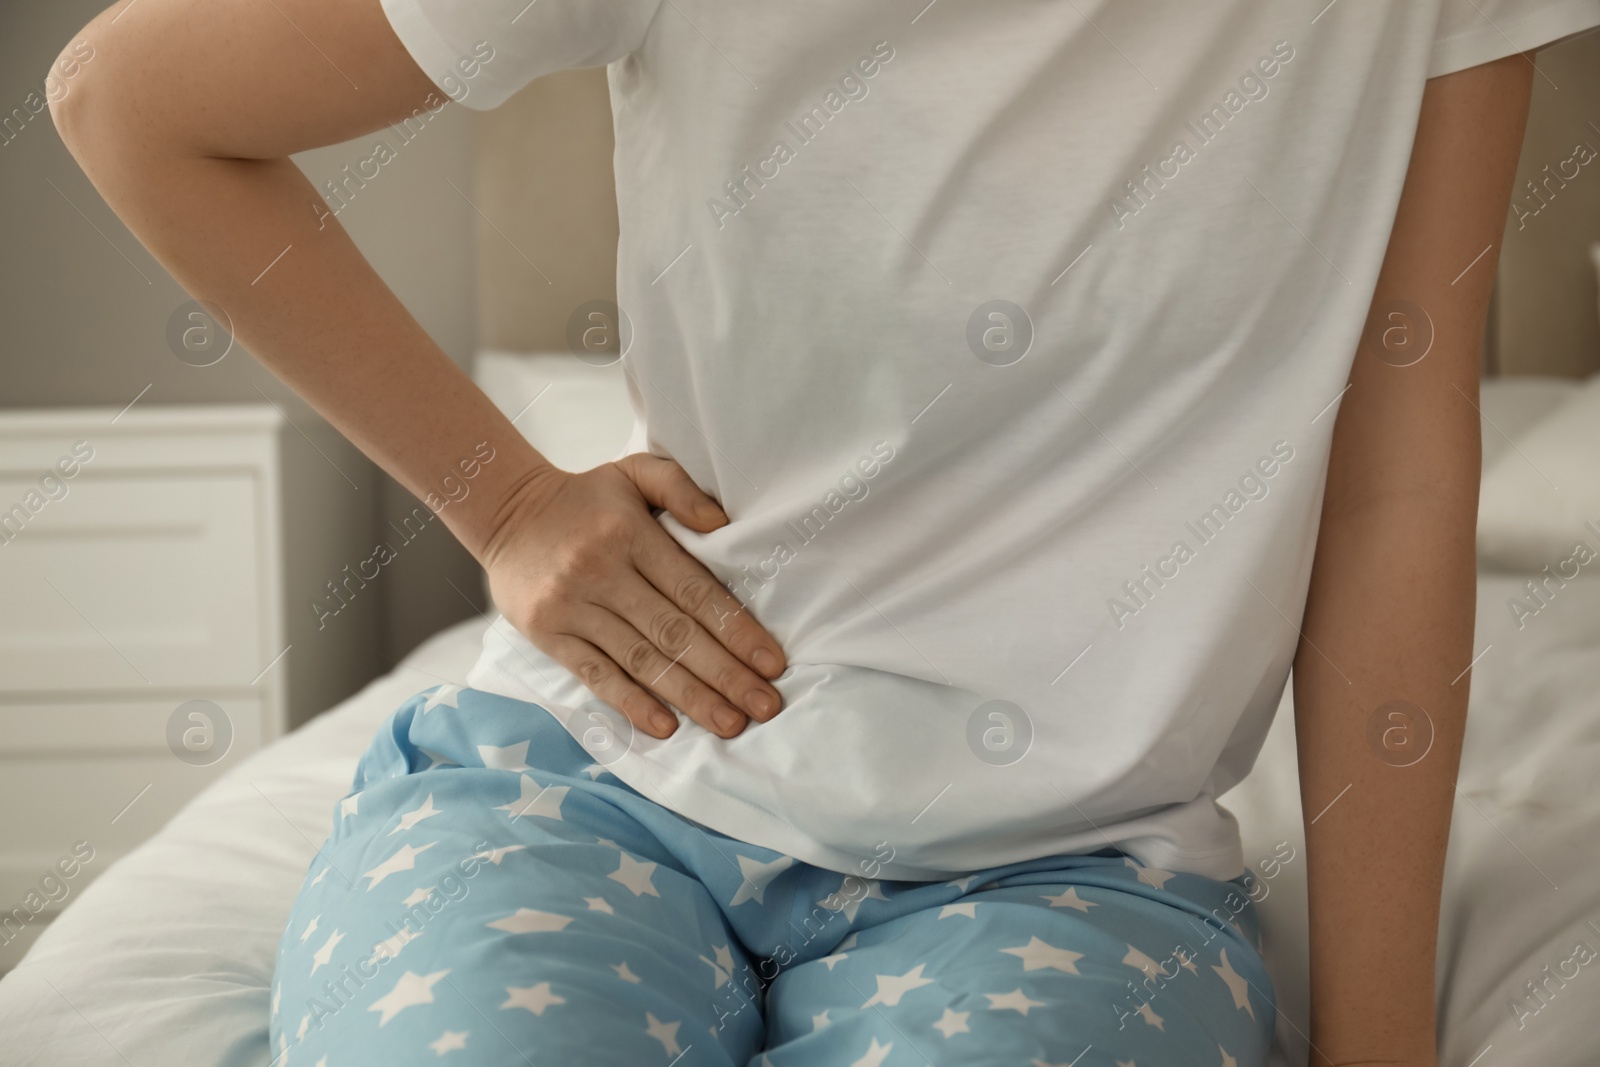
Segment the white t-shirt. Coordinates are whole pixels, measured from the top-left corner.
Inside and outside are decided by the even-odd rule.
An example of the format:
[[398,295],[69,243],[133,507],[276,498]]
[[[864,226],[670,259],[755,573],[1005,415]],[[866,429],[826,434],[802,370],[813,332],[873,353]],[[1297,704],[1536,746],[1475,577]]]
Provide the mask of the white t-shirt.
[[[1333,424],[1391,231],[1426,80],[1600,25],[1600,0],[1354,0],[1321,4],[1231,2],[866,4],[856,0],[738,6],[706,0],[382,0],[400,40],[441,88],[470,108],[490,108],[550,70],[609,64],[620,231],[617,299],[633,330],[622,364],[638,421],[630,448],[675,458],[732,518],[709,535],[660,517],[668,532],[730,587],[787,650],[783,713],[726,741],[686,721],[671,738],[592,748],[623,781],[701,824],[829,869],[924,880],[1040,856],[1118,846],[1151,866],[1231,879],[1244,867],[1236,821],[1215,800],[1250,771],[1286,682],[1306,595]],[[469,683],[541,703],[594,743],[593,692],[500,620]]]

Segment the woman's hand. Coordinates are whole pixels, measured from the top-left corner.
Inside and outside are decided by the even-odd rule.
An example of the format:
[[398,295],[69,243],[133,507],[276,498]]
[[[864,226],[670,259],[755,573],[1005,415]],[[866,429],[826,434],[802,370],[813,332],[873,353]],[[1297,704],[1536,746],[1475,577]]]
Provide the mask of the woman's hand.
[[778,713],[782,698],[764,678],[776,678],[785,667],[781,647],[699,561],[683,549],[655,520],[650,506],[662,507],[688,528],[708,533],[729,521],[717,503],[699,489],[677,462],[639,452],[576,475],[547,466],[513,493],[480,555],[496,605],[533,644],[574,672],[600,699],[623,712],[635,726],[658,738],[670,735],[678,719],[651,692],[665,698],[705,728],[725,738],[739,734],[750,717],[765,722]]
[[[515,626],[643,729],[660,737],[672,732],[677,719],[646,690],[651,688],[719,735],[737,735],[749,714],[768,720],[781,700],[766,680],[784,669],[783,651],[711,574],[671,539],[650,514],[650,505],[664,506],[689,528],[708,532],[728,520],[675,463],[641,454],[576,476],[551,468],[461,369],[433,342],[364,258],[291,154],[344,141],[445,107],[447,102],[404,48],[377,2],[140,0],[136,12],[119,3],[98,15],[80,35],[95,55],[50,107],[62,138],[108,203],[194,298],[222,308],[238,341],[406,488],[423,500],[485,445],[499,458],[478,476],[471,494],[436,514],[489,570],[495,597]],[[315,49],[298,27],[315,25]]]

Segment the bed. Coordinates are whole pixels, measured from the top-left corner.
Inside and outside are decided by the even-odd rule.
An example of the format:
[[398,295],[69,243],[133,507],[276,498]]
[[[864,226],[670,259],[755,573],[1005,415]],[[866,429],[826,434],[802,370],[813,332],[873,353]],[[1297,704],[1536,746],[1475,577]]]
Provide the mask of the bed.
[[[1470,723],[1453,825],[1439,959],[1441,1063],[1453,1067],[1592,1065],[1600,1036],[1600,910],[1600,796],[1590,786],[1600,762],[1600,559],[1532,601],[1524,584],[1543,565],[1568,561],[1576,537],[1600,552],[1600,496],[1594,492],[1600,384],[1529,380],[1496,384],[1485,393],[1485,501],[1480,523],[1479,601]],[[442,683],[462,684],[489,620],[476,618],[444,630],[357,694],[232,770],[151,839],[107,871],[42,935],[22,964],[0,982],[0,1064],[210,1064],[256,1067],[274,1062],[267,1045],[269,982],[283,921],[358,759],[381,720],[409,695]],[[1265,950],[1281,1006],[1273,1062],[1276,1067],[1307,1063],[1305,871],[1291,709],[1287,693],[1253,774],[1222,799],[1241,821],[1247,859],[1261,876]],[[538,383],[498,381],[509,410]],[[585,466],[614,446],[602,440],[562,465]],[[1554,471],[1570,488],[1554,498],[1532,483]],[[592,379],[583,379],[571,396],[600,396]],[[515,378],[516,368],[489,362],[486,374]],[[1590,496],[1572,492],[1588,470]]]

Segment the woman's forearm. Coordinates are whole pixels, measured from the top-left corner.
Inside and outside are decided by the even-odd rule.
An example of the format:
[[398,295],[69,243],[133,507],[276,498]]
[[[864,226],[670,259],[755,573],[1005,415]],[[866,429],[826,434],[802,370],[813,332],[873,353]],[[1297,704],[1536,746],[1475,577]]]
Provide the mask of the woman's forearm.
[[[1435,1052],[1434,972],[1440,891],[1467,705],[1475,607],[1475,529],[1481,450],[1476,402],[1480,346],[1496,255],[1504,219],[1527,110],[1532,66],[1521,56],[1430,81],[1425,95],[1411,165],[1372,306],[1378,344],[1363,343],[1338,415],[1313,575],[1295,669],[1296,723],[1309,868],[1313,1064],[1434,1063]],[[1388,329],[1432,332],[1432,347],[1422,359],[1383,350],[1381,335]]]
[[[433,507],[468,549],[480,555],[505,502],[550,467],[426,333],[370,266],[287,152],[370,130],[421,107],[447,105],[396,43],[375,2],[368,12],[372,42],[359,53],[340,53],[339,66],[363,84],[358,92],[316,54],[268,4],[237,10],[235,30],[256,39],[241,61],[259,66],[258,96],[273,96],[284,109],[304,108],[301,118],[267,116],[242,100],[202,100],[211,91],[250,94],[250,77],[207,78],[206,65],[227,62],[229,50],[184,39],[195,31],[182,3],[146,0],[113,24],[110,11],[85,28],[100,60],[53,110],[64,140],[109,205],[190,295],[221,307],[238,341],[410,491]],[[358,17],[352,5],[333,5],[346,18]]]
[[660,738],[680,724],[667,702],[705,729],[727,738],[778,713],[783,699],[770,682],[786,669],[783,649],[708,569],[673,540],[653,512],[660,507],[687,528],[704,533],[730,521],[716,502],[673,460],[639,453],[576,475],[554,469],[429,338],[370,267],[290,158],[291,153],[352,138],[445,103],[396,36],[377,0],[136,0],[101,14],[83,31],[96,56],[51,109],[64,140],[113,210],[192,295],[220,307],[240,341],[372,458],[431,507],[485,567],[494,601],[512,625],[641,730]]
[[1307,838],[1311,932],[1312,1064],[1431,1063],[1434,1047],[1434,968],[1440,891],[1466,707],[1467,679],[1450,684],[1471,658],[1474,585],[1472,548],[1447,528],[1466,508],[1448,492],[1371,510],[1325,530],[1317,555],[1320,575],[1295,668],[1296,722]]

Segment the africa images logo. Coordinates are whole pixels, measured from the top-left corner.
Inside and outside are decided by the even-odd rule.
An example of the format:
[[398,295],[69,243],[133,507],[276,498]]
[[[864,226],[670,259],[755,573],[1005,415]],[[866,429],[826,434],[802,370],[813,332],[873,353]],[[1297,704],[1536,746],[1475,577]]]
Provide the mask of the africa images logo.
[[1122,596],[1109,597],[1106,603],[1118,630],[1125,628],[1128,619],[1136,616],[1150,604],[1159,590],[1178,577],[1182,568],[1198,556],[1200,549],[1214,541],[1224,529],[1250,502],[1264,500],[1270,493],[1270,482],[1296,455],[1291,444],[1281,440],[1273,444],[1270,455],[1262,457],[1238,479],[1237,487],[1230,487],[1219,502],[1213,504],[1196,518],[1185,523],[1185,529],[1197,542],[1192,546],[1184,537],[1175,541],[1170,552],[1155,562],[1154,568],[1147,564],[1141,571],[1122,585]]
[[1145,165],[1136,177],[1125,182],[1125,192],[1109,201],[1109,208],[1119,230],[1125,227],[1127,219],[1139,213],[1152,202],[1156,194],[1181,174],[1182,168],[1198,158],[1199,150],[1219,137],[1235,117],[1245,110],[1250,103],[1266,99],[1270,92],[1270,82],[1297,54],[1289,41],[1278,41],[1269,55],[1259,58],[1253,66],[1240,76],[1236,88],[1230,88],[1220,102],[1184,125],[1198,144],[1191,146],[1188,135],[1181,135],[1174,143],[1168,155],[1151,165]]

